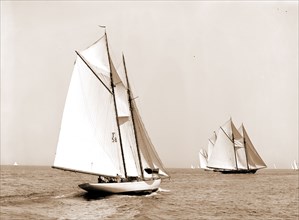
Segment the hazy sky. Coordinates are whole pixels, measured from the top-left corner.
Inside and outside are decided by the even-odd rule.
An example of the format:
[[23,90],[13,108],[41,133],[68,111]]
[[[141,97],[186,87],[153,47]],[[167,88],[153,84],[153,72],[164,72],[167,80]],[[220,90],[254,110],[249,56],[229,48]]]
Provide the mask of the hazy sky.
[[75,58],[75,50],[82,50],[97,40],[104,33],[97,25],[106,25],[112,55],[120,57],[124,51],[129,76],[143,120],[153,143],[166,167],[189,167],[198,163],[198,150],[207,147],[209,136],[231,117],[238,128],[243,122],[256,149],[269,167],[290,168],[293,159],[298,160],[298,1],[292,1],[240,1],[236,2],[210,1],[140,1],[115,1],[111,2],[97,1],[1,1],[1,164],[13,164],[16,160],[19,164],[34,165],[53,165],[65,99]]

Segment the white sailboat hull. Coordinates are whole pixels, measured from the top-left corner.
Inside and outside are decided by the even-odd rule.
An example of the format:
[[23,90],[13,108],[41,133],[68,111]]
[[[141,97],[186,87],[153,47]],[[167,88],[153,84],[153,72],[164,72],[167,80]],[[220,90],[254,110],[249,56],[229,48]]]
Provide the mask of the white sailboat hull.
[[161,182],[161,179],[156,179],[152,180],[140,181],[130,182],[110,183],[85,183],[78,186],[88,192],[100,193],[109,194],[141,194],[150,193],[158,190],[159,187]]

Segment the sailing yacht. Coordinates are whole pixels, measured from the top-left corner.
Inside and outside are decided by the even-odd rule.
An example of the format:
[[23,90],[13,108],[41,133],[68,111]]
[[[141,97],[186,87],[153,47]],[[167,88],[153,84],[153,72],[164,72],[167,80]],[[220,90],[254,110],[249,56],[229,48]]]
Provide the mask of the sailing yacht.
[[200,149],[199,154],[199,168],[204,169],[206,171],[213,170],[207,167],[208,159],[208,154],[205,149]]
[[212,152],[212,151],[214,147],[215,142],[217,138],[216,132],[214,132],[212,136],[208,140],[208,148],[207,146],[208,152],[204,149],[200,149],[199,154],[199,160],[200,168],[206,170],[213,170],[207,167],[208,161]]
[[293,170],[298,171],[298,164],[295,159],[292,164],[292,168]]
[[257,152],[252,143],[243,124],[238,131],[236,128],[231,118],[224,125],[220,127],[212,152],[208,161],[207,167],[219,172],[226,173],[255,173],[259,169],[266,168],[266,165],[262,159]]
[[76,51],[77,55],[70,83],[65,105],[53,168],[82,173],[98,176],[98,180],[93,183],[83,183],[78,186],[89,192],[94,192],[108,194],[121,193],[125,194],[140,193],[149,193],[158,190],[162,178],[169,177],[151,141],[143,123],[135,102],[129,83],[124,55],[121,63],[117,68],[110,55],[107,33],[105,29],[105,34],[93,44],[83,51]]

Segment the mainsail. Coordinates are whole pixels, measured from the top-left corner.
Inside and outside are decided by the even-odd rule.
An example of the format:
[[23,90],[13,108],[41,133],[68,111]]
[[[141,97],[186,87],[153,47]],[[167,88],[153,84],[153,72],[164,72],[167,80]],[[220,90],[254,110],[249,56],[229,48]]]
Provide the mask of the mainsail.
[[163,176],[167,176],[165,169],[148,136],[138,111],[136,104],[131,98],[132,94],[130,89],[126,71],[124,57],[123,63],[116,68],[109,54],[108,42],[106,32],[105,35],[85,50],[78,52],[66,100],[54,164],[54,168],[98,175],[110,176],[114,177],[118,175],[122,177],[147,177],[144,168],[159,169],[159,174]]
[[[208,167],[211,168],[232,169],[237,169],[236,164],[236,160],[234,147],[233,136],[233,131],[232,127],[234,127],[234,126],[231,120],[227,121],[224,125],[220,127],[215,144],[214,145],[213,151],[208,162]],[[236,130],[235,128],[234,131]]]

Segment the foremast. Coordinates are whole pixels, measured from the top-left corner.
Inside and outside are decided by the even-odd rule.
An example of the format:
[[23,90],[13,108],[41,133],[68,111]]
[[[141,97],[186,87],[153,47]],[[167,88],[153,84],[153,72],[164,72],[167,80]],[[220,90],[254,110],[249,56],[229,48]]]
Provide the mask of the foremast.
[[144,179],[143,167],[141,157],[139,146],[139,145],[136,132],[136,126],[134,118],[134,113],[133,111],[131,91],[128,78],[127,70],[125,61],[124,54],[122,54],[122,59],[124,67],[125,77],[126,75],[127,90],[129,106],[130,111],[132,120],[134,135],[138,156],[139,163],[141,175],[142,179]]
[[106,30],[105,28],[105,38],[107,51],[109,64],[110,74],[111,87],[113,99],[115,112],[116,114],[116,121],[118,130],[120,146],[121,150],[122,159],[124,170],[125,178],[127,178],[127,173],[125,161],[124,154],[123,146],[122,141],[120,127],[118,118],[118,114],[116,100],[114,87],[115,87],[113,80],[112,69],[112,63],[109,50],[108,40]]
[[[242,135],[243,139],[245,153],[246,159],[247,170],[248,169],[249,171],[250,167],[249,169],[248,156],[248,152],[246,144],[246,141],[244,135]],[[241,126],[242,128],[243,131],[243,122]]]

